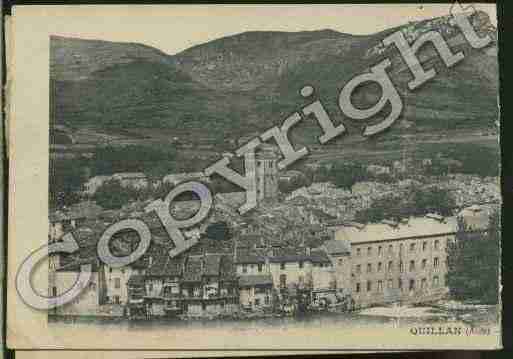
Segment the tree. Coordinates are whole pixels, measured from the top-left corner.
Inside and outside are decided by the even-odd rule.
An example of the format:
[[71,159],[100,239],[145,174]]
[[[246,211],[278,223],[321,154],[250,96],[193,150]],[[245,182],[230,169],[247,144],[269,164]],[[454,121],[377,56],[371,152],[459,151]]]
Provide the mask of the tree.
[[354,184],[367,178],[367,173],[366,169],[362,166],[358,164],[348,163],[336,163],[333,167],[331,171],[331,178],[333,183],[338,187],[345,188],[350,190]]
[[95,200],[97,204],[106,209],[116,209],[120,208],[124,205],[136,199],[137,195],[136,191],[130,188],[124,187],[117,181],[112,180],[105,183],[99,187],[93,196],[94,202]]
[[500,258],[500,236],[499,213],[498,211],[491,214],[489,229],[485,232],[470,232],[462,222],[459,223],[459,228],[454,241],[448,244],[448,265],[447,282],[452,298],[459,300],[469,300],[489,304],[498,304],[498,285]]
[[399,194],[389,195],[374,201],[370,207],[356,212],[355,216],[355,220],[363,223],[368,222],[378,222],[384,219],[393,219],[397,220],[411,216],[421,216],[430,213],[437,213],[443,216],[448,216],[452,214],[452,211],[455,206],[455,200],[448,190],[433,187],[424,189],[415,188],[408,192]]
[[[371,222],[378,222],[384,219],[398,219],[403,216],[403,212],[408,212],[403,210],[404,206],[403,199],[399,196],[389,195],[374,201],[370,207],[356,212],[355,216],[355,220],[362,223]],[[406,213],[404,213],[406,217]]]
[[49,177],[49,204],[51,208],[66,206],[80,201],[80,194],[81,184],[83,180],[83,171],[76,160],[50,160]]
[[119,172],[142,172],[157,176],[161,176],[175,169],[176,150],[173,145],[166,146],[140,145],[130,145],[128,146],[110,146],[100,147],[96,149],[91,162],[91,166],[95,175],[104,175]]
[[448,190],[435,187],[420,190],[413,190],[412,201],[417,209],[416,214],[422,215],[427,213],[434,212],[444,216],[448,216],[452,214],[452,210],[456,205],[454,198]]

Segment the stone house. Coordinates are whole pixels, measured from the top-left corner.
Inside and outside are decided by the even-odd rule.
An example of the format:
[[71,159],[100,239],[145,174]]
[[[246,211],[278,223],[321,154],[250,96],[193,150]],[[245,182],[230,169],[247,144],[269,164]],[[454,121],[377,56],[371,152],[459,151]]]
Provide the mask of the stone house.
[[146,318],[148,314],[147,307],[145,301],[146,290],[145,287],[145,275],[139,275],[133,274],[129,279],[127,283],[128,301],[127,299],[126,311],[129,318]]
[[247,275],[243,275],[239,277],[239,301],[242,308],[250,310],[264,310],[272,307],[273,291],[273,281],[270,274],[249,274]]
[[186,261],[181,282],[181,300],[183,313],[192,316],[214,316],[233,313],[238,311],[238,305],[239,299],[237,289],[237,280],[233,263],[228,256],[220,254],[211,254],[207,253],[202,255],[189,255]]
[[334,273],[332,270],[332,264],[328,257],[322,251],[312,251],[308,248],[277,248],[273,256],[269,258],[269,266],[275,290],[283,291],[291,288],[306,289],[327,286],[326,284],[334,282]]
[[82,289],[81,293],[69,303],[50,310],[49,314],[58,315],[81,316],[96,316],[101,314],[102,305],[105,304],[106,292],[106,285],[104,280],[102,267],[97,261],[85,259],[77,259],[54,270],[51,268],[49,273],[48,290],[48,295],[53,297],[61,295],[71,288],[76,282],[78,273],[82,270],[82,265],[89,264],[91,265],[90,279],[86,287]]
[[323,243],[322,247],[333,264],[335,274],[337,292],[351,293],[351,245],[348,241],[332,239]]
[[185,258],[180,256],[172,258],[164,251],[159,253],[155,253],[152,257],[152,262],[146,273],[145,280],[145,294],[146,306],[148,315],[153,316],[176,315],[182,312],[179,302],[180,296],[180,282],[183,272]]
[[467,228],[469,230],[482,230],[488,228],[489,224],[490,216],[493,211],[493,206],[485,206],[473,205],[463,209],[458,213],[458,217]]

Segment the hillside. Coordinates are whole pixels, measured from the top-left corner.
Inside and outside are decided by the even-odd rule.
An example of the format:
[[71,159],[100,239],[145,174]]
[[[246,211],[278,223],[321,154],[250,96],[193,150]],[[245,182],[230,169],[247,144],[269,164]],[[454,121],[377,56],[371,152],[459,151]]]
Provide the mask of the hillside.
[[145,61],[154,63],[171,64],[170,56],[155,48],[141,44],[133,43],[120,43],[98,40],[88,40],[76,38],[68,38],[60,36],[50,36],[50,72],[52,80],[61,81],[76,81],[86,79],[97,71],[101,71],[113,66],[123,64],[128,64],[139,61]]
[[[453,33],[445,18],[407,24],[399,28],[406,34],[417,34],[432,28],[441,28],[448,33],[453,51],[462,50],[467,55],[463,61],[451,69],[445,69],[432,47],[426,46],[420,52],[426,66],[433,65],[439,72],[435,78],[413,93],[405,86],[412,76],[395,49],[380,50],[379,43],[393,29],[369,36],[354,36],[329,30],[293,33],[275,32],[249,32],[219,39],[193,47],[173,56],[146,45],[55,37],[51,37],[51,124],[64,124],[74,130],[86,128],[100,132],[143,131],[150,136],[164,134],[194,143],[206,137],[215,143],[225,144],[227,139],[240,137],[278,123],[305,103],[297,91],[306,84],[314,85],[330,114],[339,119],[338,94],[345,83],[386,57],[393,61],[391,76],[405,102],[403,117],[396,127],[402,131],[438,131],[457,128],[485,129],[492,127],[497,117],[498,66],[495,44],[485,50],[471,50],[461,36]],[[355,105],[364,107],[372,105],[380,95],[378,87],[367,86],[354,96]],[[319,131],[314,121],[305,122],[296,131],[295,136],[313,139],[312,131]],[[349,133],[357,135],[365,124],[348,121]],[[480,24],[483,31],[490,31],[487,21]]]
[[354,36],[341,33],[331,30],[322,30],[295,33],[285,32],[247,32],[215,40],[208,43],[192,47],[178,54],[173,57],[176,66],[191,74],[194,79],[212,88],[228,90],[250,90],[273,83],[282,75],[299,67],[303,64],[315,62],[329,56],[343,56],[351,51],[355,45],[368,37],[362,36]]

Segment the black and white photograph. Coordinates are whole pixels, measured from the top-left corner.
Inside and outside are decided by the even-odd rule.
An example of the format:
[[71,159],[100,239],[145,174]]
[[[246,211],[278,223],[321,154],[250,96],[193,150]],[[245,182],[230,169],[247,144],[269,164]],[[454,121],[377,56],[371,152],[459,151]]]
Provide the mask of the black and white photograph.
[[[194,332],[191,340],[202,341],[197,332],[225,332],[222,348],[262,348],[258,333],[287,333],[298,348],[324,349],[293,334],[328,333],[341,329],[361,334],[358,345],[338,334],[328,348],[344,349],[413,348],[404,338],[448,346],[495,337],[494,347],[500,347],[500,214],[501,210],[497,38],[496,4],[416,4],[398,5],[219,5],[175,6],[171,16],[132,17],[130,22],[120,15],[107,24],[98,16],[98,23],[58,29],[49,33],[48,122],[48,187],[47,294],[36,293],[25,274],[31,271],[30,257],[16,270],[16,287],[24,305],[45,311],[49,331],[81,330],[108,337],[111,332],[161,336],[163,332]],[[365,330],[400,330],[400,334],[364,339]],[[255,344],[234,342],[244,335],[255,335]]]

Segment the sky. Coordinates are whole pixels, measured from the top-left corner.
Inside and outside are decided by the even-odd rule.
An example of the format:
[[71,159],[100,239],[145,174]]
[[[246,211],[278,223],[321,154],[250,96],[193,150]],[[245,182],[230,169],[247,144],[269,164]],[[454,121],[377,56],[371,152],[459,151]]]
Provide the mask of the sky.
[[[369,34],[413,21],[450,14],[451,4],[396,4],[392,5],[360,4],[358,5],[197,5],[133,6],[129,9],[121,9],[117,6],[104,6],[100,9],[96,6],[82,6],[76,16],[54,16],[55,24],[55,35],[126,42],[135,42],[153,46],[169,54],[175,54],[187,48],[219,38],[247,31],[301,31],[329,29],[352,34]],[[488,12],[492,22],[496,26],[496,4],[475,4],[476,8]]]

